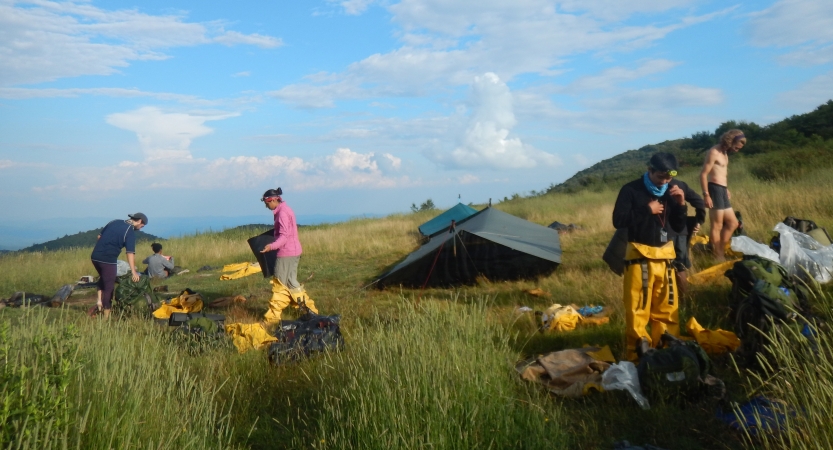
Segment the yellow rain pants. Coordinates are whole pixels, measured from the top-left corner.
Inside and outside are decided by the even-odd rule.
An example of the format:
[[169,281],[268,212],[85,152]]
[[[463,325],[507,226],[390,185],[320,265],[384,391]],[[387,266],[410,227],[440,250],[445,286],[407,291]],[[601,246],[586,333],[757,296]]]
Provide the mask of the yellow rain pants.
[[734,259],[735,260],[726,261],[710,267],[688,277],[688,282],[693,285],[701,285],[711,283],[724,277],[726,271],[732,268],[735,262],[740,260]]
[[269,334],[262,324],[258,323],[251,324],[233,323],[225,326],[226,333],[232,337],[233,342],[237,349],[241,354],[253,349],[260,350],[272,342],[277,341],[277,338]]
[[281,314],[284,309],[291,305],[297,308],[302,301],[313,313],[318,313],[313,300],[307,295],[303,287],[297,290],[292,291],[282,283],[275,276],[269,281],[272,285],[272,296],[269,303],[269,308],[264,316],[266,323],[278,323],[281,319]]
[[220,276],[219,280],[230,280],[237,279],[256,274],[262,273],[259,263],[250,264],[248,263],[239,263],[230,265],[224,266],[223,272],[235,271],[231,274],[225,273]]
[[[660,336],[666,331],[675,336],[679,336],[678,300],[674,269],[670,262],[676,257],[672,242],[668,242],[662,247],[656,247],[630,242],[626,252],[626,269],[624,275],[624,303],[626,327],[626,358],[630,361],[637,361],[636,347],[641,338],[646,338],[653,345],[660,343]],[[647,334],[646,327],[649,323],[651,327],[651,336]]]
[[172,299],[167,303],[164,303],[157,309],[153,312],[153,316],[158,319],[168,319],[174,313],[187,313],[198,312],[203,309],[203,299],[199,293],[189,294],[185,291],[178,296]]
[[252,264],[247,262],[246,262],[242,262],[240,263],[236,263],[228,264],[223,266],[222,272],[235,272],[246,268]]
[[735,333],[721,329],[713,330],[704,329],[697,321],[694,317],[691,317],[686,325],[687,330],[694,338],[697,343],[705,350],[707,354],[714,356],[737,350],[742,343]]

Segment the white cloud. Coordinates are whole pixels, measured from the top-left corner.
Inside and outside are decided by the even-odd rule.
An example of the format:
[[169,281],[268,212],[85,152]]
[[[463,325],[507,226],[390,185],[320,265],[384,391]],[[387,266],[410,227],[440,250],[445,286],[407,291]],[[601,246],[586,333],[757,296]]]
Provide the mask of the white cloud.
[[824,64],[833,61],[833,2],[828,1],[806,0],[779,0],[771,7],[757,13],[752,14],[747,29],[750,41],[754,45],[762,47],[771,46],[781,48],[790,48],[788,52],[779,59],[784,63],[802,65]]
[[205,105],[214,103],[192,95],[177,94],[171,93],[142,91],[138,89],[118,88],[67,88],[63,89],[55,88],[23,88],[10,87],[6,88],[0,88],[0,98],[13,99],[52,98],[72,98],[84,95],[94,95],[124,98],[141,98],[143,97],[182,102],[182,103],[203,104]]
[[388,165],[394,170],[398,170],[401,168],[402,160],[402,159],[394,156],[394,155],[387,153],[381,155],[388,161]]
[[344,9],[345,14],[352,15],[359,15],[366,11],[369,6],[375,2],[375,0],[328,0],[332,3],[336,3]]
[[192,157],[189,148],[193,139],[209,134],[214,130],[204,125],[208,121],[220,120],[239,115],[238,113],[205,114],[177,113],[167,113],[155,107],[143,107],[136,110],[108,115],[106,121],[111,125],[136,133],[142,150],[147,160],[161,159],[187,159]]
[[674,86],[627,91],[617,96],[609,98],[585,100],[584,103],[596,109],[614,109],[618,110],[639,109],[661,109],[665,110],[690,106],[712,106],[722,103],[724,99],[723,94],[720,89],[702,87],[690,85],[672,85]]
[[9,160],[0,160],[0,169],[3,169],[12,167],[15,165],[13,161]]
[[631,135],[636,132],[662,132],[678,130],[682,127],[690,127],[690,123],[717,123],[722,119],[693,112],[689,109],[722,104],[724,100],[723,92],[719,89],[698,87],[689,85],[674,85],[665,87],[645,89],[621,89],[609,96],[583,97],[578,99],[578,107],[565,108],[556,103],[552,97],[554,91],[561,92],[561,89],[554,89],[550,87],[530,88],[517,92],[513,95],[517,115],[527,121],[544,121],[550,130],[580,130],[601,134]]
[[243,44],[271,48],[281,45],[280,39],[256,34],[245,35],[235,31],[226,31],[217,23],[189,23],[180,15],[149,15],[133,10],[104,10],[86,2],[28,1],[19,2],[5,0],[0,3],[0,73],[0,86],[30,84],[83,75],[109,75],[137,60],[159,60],[168,58],[162,51],[168,48],[216,43],[227,45]]
[[481,76],[475,77],[471,95],[472,111],[469,124],[462,137],[460,145],[448,155],[433,155],[435,161],[453,167],[482,167],[502,169],[532,168],[538,166],[556,166],[560,164],[560,160],[557,156],[544,152],[524,143],[518,138],[510,138],[509,133],[516,124],[512,102],[512,95],[508,87],[493,73],[487,73]]
[[613,67],[605,70],[598,75],[582,77],[572,83],[563,90],[567,91],[579,91],[590,90],[611,89],[620,83],[635,80],[650,75],[667,71],[679,65],[681,63],[663,59],[656,59],[643,62],[640,66],[635,69],[630,69],[622,67]]
[[220,35],[213,38],[213,42],[219,43],[228,46],[241,45],[252,45],[264,48],[273,48],[283,45],[282,40],[274,37],[261,35],[256,33],[248,35],[233,31],[227,31]]
[[54,166],[40,168],[42,174],[48,172],[59,182],[52,185],[33,188],[37,192],[60,189],[74,192],[105,191],[117,192],[132,189],[139,184],[145,189],[248,189],[271,183],[278,183],[295,191],[320,191],[345,187],[386,188],[414,185],[408,176],[392,176],[392,171],[385,170],[390,160],[386,155],[378,159],[373,152],[365,153],[355,152],[347,148],[340,148],[325,157],[309,160],[291,156],[273,155],[260,157],[250,156],[235,156],[210,160],[201,158],[178,158],[150,159],[142,161],[123,161],[110,167],[80,167],[66,168]]
[[[312,108],[333,107],[336,100],[370,98],[385,96],[420,96],[469,83],[474,76],[491,71],[504,80],[509,80],[520,74],[538,74],[548,76],[559,73],[558,67],[567,56],[591,52],[605,53],[627,51],[649,45],[675,30],[709,19],[714,16],[685,17],[659,25],[630,25],[625,21],[610,23],[610,2],[593,3],[580,7],[580,3],[568,2],[574,12],[555,7],[552,1],[541,0],[454,2],[442,0],[405,0],[387,7],[402,29],[401,38],[404,45],[390,52],[371,55],[350,65],[344,72],[319,75],[303,83],[292,84],[270,94],[297,107]],[[680,1],[654,2],[641,1],[631,6],[616,8],[616,17],[623,19],[633,14],[656,12],[678,7],[690,2]]]
[[476,176],[468,173],[461,176],[458,181],[461,184],[472,184],[480,182],[480,179]]
[[248,71],[240,71],[242,72],[238,72],[232,75],[232,77],[248,77],[252,74]]
[[378,167],[373,157],[374,153],[362,154],[353,152],[348,148],[338,148],[334,154],[326,157],[331,168],[336,171],[349,172],[354,170],[372,172],[378,172]]
[[833,71],[815,77],[796,88],[796,89],[784,92],[778,95],[778,99],[779,103],[795,110],[804,111],[812,110],[833,98]]

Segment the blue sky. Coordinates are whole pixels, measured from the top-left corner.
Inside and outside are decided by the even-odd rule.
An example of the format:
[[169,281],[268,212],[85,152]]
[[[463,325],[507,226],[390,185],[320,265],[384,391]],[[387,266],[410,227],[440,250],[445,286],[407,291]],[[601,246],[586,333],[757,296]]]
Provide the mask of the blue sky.
[[632,148],[713,129],[731,118],[765,124],[811,110],[833,96],[833,2],[802,0],[756,1],[732,3],[713,1],[528,0],[276,1],[246,2],[186,1],[0,1],[0,225],[12,226],[27,221],[67,221],[67,234],[81,218],[120,217],[138,210],[153,218],[269,216],[258,199],[265,189],[282,186],[286,199],[300,217],[400,213],[430,197],[440,206],[452,206],[458,199],[478,203],[545,188],[598,161]]

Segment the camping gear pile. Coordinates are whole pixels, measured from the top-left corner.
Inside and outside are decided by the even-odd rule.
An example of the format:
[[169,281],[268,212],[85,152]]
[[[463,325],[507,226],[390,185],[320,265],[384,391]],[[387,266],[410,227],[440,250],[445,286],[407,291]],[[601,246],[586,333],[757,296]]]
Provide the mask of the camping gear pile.
[[7,299],[0,299],[0,309],[6,307],[23,307],[30,306],[53,307],[60,307],[70,296],[75,288],[72,284],[62,286],[54,295],[50,296],[25,292],[15,292],[12,296]]
[[[650,348],[646,339],[637,350],[639,364],[600,357],[596,348],[562,350],[537,357],[519,364],[517,369],[523,379],[543,384],[551,393],[568,397],[578,397],[596,391],[625,390],[641,407],[648,409],[650,398],[674,399],[687,402],[724,398],[726,389],[724,383],[714,376],[711,358],[732,353],[740,364],[753,369],[770,357],[766,353],[767,334],[774,327],[791,327],[796,332],[790,334],[813,341],[816,323],[811,306],[813,294],[809,286],[830,281],[833,277],[833,247],[828,232],[811,221],[789,218],[773,227],[777,234],[768,245],[756,242],[742,233],[732,237],[730,254],[739,259],[721,263],[690,277],[691,284],[705,284],[726,277],[732,282],[730,306],[734,331],[705,329],[694,317],[689,318],[686,327],[690,338],[678,338],[666,333],[657,348]],[[590,307],[563,306],[556,304],[540,314],[539,330],[543,332],[573,331],[582,319],[582,313],[596,312]],[[620,248],[628,239],[622,230],[617,230],[603,257],[614,272],[621,274],[623,257]],[[545,296],[542,290],[527,293],[540,297]],[[759,400],[752,408],[761,406]]]
[[588,347],[556,351],[520,363],[515,367],[522,379],[544,385],[549,392],[561,396],[575,398],[597,392],[624,390],[644,409],[650,409],[650,399],[661,400],[677,399],[694,402],[708,399],[719,400],[726,394],[723,382],[714,376],[709,355],[697,342],[681,340],[665,333],[661,349],[645,347],[638,349],[640,360],[638,365],[628,361],[616,362],[609,347]]

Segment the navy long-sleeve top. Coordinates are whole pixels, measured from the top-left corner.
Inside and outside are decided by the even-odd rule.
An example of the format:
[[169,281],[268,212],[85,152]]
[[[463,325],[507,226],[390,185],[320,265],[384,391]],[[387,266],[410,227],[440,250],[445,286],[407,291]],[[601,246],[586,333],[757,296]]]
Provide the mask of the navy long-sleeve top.
[[[662,197],[658,198],[652,195],[644,185],[642,177],[624,185],[620,191],[614,207],[613,216],[613,224],[615,228],[628,228],[628,241],[657,247],[661,247],[670,241],[670,232],[680,233],[686,228],[687,208],[685,204],[681,205],[669,195],[670,187]],[[648,204],[654,198],[664,205],[665,209],[662,214],[653,214]],[[668,235],[666,243],[662,241],[661,237],[663,228]]]

